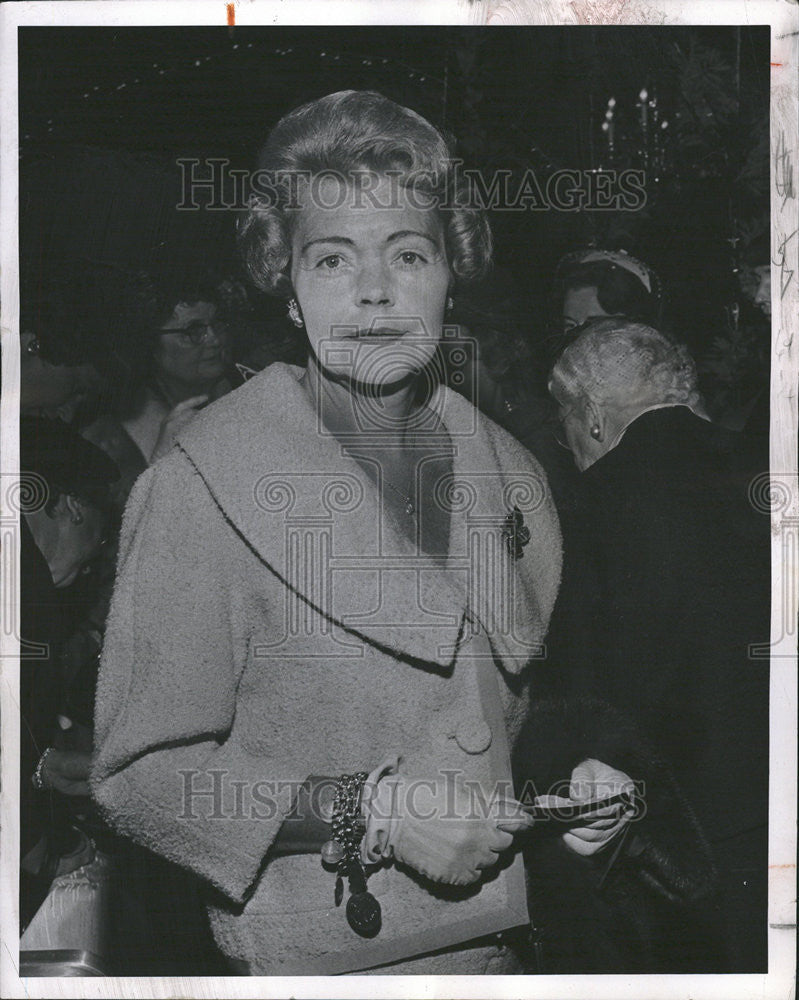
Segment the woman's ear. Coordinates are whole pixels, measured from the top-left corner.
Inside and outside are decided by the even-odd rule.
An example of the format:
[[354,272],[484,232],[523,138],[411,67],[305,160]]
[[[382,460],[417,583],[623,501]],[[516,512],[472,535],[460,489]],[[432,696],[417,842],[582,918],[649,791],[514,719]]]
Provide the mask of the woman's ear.
[[84,508],[83,503],[79,498],[72,494],[68,494],[64,496],[65,510],[70,519],[71,523],[78,525],[82,523],[84,519]]
[[585,416],[591,437],[598,442],[602,442],[606,439],[607,433],[607,422],[605,416],[604,409],[589,397],[586,397],[585,410]]

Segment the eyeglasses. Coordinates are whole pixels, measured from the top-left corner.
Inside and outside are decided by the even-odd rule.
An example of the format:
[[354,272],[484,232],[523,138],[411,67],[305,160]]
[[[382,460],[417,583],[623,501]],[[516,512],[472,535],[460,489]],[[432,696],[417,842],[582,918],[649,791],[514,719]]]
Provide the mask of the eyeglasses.
[[190,343],[195,347],[210,339],[209,334],[212,333],[218,336],[224,335],[226,328],[218,319],[208,323],[197,320],[181,328],[163,328],[158,330],[157,334],[175,334],[186,344]]

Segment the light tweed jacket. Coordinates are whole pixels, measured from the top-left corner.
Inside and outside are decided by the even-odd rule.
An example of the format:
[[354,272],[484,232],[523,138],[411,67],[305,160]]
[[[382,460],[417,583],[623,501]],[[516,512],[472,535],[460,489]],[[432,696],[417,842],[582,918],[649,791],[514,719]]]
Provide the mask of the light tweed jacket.
[[[334,774],[372,768],[392,750],[403,754],[402,772],[426,776],[448,769],[487,785],[510,777],[508,746],[524,714],[525,665],[540,651],[559,584],[561,545],[557,519],[541,468],[524,449],[457,395],[441,388],[432,403],[449,435],[440,441],[452,451],[452,476],[435,494],[450,510],[449,554],[445,562],[420,553],[380,506],[379,493],[347,448],[320,430],[296,368],[276,364],[206,410],[182,432],[177,448],[138,479],[125,512],[117,575],[98,684],[93,793],[114,828],[208,880],[210,921],[220,948],[255,974],[325,974],[369,968],[527,922],[520,857],[466,891],[431,885],[400,866],[388,865],[370,878],[368,887],[382,902],[383,929],[371,942],[357,937],[333,902],[333,878],[312,854],[273,858],[268,852],[300,782],[310,774]],[[515,505],[532,535],[519,560],[512,558],[502,528]]]

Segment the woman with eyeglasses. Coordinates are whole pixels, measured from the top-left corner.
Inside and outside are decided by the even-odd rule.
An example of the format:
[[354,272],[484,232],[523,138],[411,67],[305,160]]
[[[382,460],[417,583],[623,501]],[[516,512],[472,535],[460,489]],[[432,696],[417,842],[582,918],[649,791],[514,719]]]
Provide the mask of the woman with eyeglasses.
[[82,431],[84,436],[107,452],[121,469],[122,477],[115,494],[117,505],[122,509],[135,479],[151,464],[171,449],[178,431],[189,423],[204,406],[231,390],[233,383],[229,364],[227,324],[220,319],[220,282],[183,273],[175,280],[157,282],[145,273],[110,267],[95,277],[107,304],[106,321],[110,330],[103,365],[109,386],[103,414]]

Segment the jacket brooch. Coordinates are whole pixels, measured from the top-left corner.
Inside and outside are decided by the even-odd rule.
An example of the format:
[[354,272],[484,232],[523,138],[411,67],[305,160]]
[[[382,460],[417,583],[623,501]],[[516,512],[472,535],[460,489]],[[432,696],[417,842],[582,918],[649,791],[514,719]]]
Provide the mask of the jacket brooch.
[[502,534],[509,552],[512,557],[517,560],[523,557],[523,547],[529,543],[531,536],[529,528],[525,525],[522,513],[515,504],[513,508],[507,515],[502,530]]

